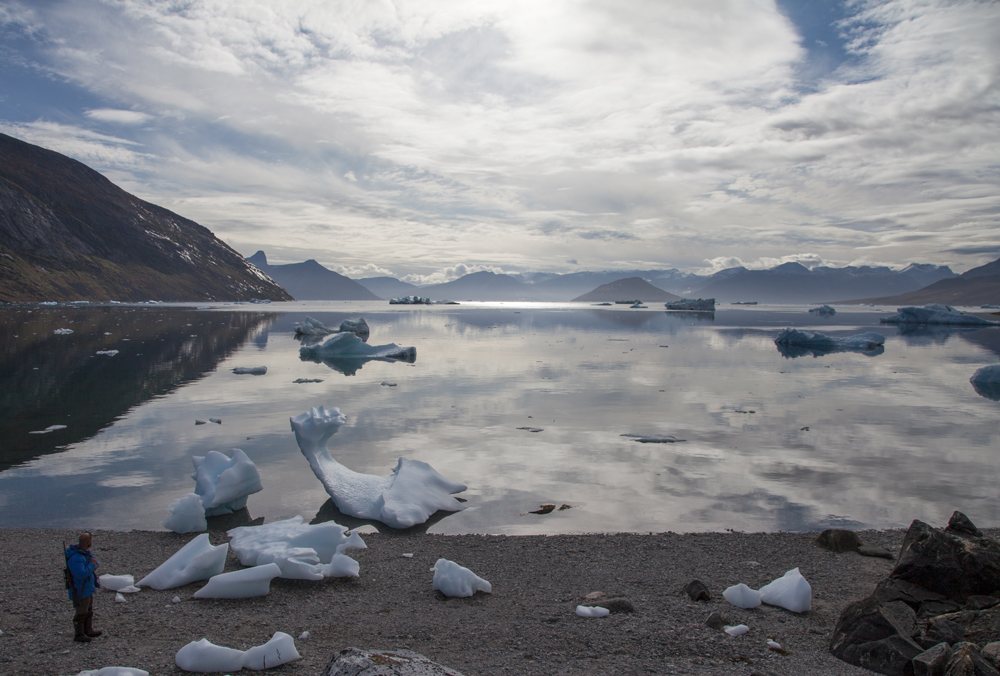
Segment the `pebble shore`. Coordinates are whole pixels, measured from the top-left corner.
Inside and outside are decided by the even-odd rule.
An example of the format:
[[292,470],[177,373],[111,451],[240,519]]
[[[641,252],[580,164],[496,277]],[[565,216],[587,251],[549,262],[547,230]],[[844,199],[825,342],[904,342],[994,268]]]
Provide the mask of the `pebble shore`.
[[[0,529],[0,674],[64,675],[107,666],[139,667],[157,675],[185,673],[174,665],[175,652],[189,642],[202,639],[242,650],[264,643],[278,630],[294,636],[302,659],[266,672],[284,676],[319,676],[333,654],[347,647],[413,650],[466,675],[671,674],[762,676],[838,676],[871,674],[835,659],[826,648],[842,608],[867,595],[891,570],[894,562],[850,553],[836,554],[814,546],[815,533],[600,534],[543,536],[365,534],[368,549],[347,552],[360,562],[360,578],[317,581],[273,580],[269,596],[242,600],[196,600],[191,597],[203,582],[161,592],[146,588],[115,604],[113,592],[98,591],[95,626],[106,634],[87,645],[72,642],[72,608],[64,590],[62,544],[75,542],[77,532],[56,530]],[[103,574],[133,574],[138,581],[195,536],[146,531],[96,531],[93,550]],[[740,582],[756,589],[797,566],[813,588],[812,610],[801,615],[768,605],[745,611],[723,601],[722,590]],[[493,593],[448,600],[432,589],[430,568],[440,556],[461,564],[492,583]],[[635,611],[601,618],[580,618],[574,612],[592,591],[630,599]],[[898,552],[905,531],[859,531],[862,542]],[[751,631],[733,638],[704,624],[714,610]],[[693,579],[700,579],[712,593],[708,602],[692,602],[682,589]],[[780,643],[787,655],[768,649],[768,637]],[[230,552],[226,570],[241,568],[234,554]],[[213,544],[229,541],[223,532],[212,532]]]

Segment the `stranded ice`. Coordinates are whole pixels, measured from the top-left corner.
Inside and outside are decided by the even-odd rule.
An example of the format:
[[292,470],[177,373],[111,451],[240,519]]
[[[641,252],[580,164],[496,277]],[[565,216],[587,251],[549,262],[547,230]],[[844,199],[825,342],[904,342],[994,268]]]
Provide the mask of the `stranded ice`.
[[761,602],[761,596],[760,592],[750,589],[747,585],[740,583],[724,590],[723,595],[726,601],[740,608],[749,609],[759,606]]
[[665,308],[669,310],[704,311],[715,311],[715,298],[705,299],[697,298],[699,299],[684,298],[678,300],[665,303]]
[[98,577],[101,588],[110,591],[130,593],[140,591],[140,589],[134,585],[134,579],[133,575],[115,575],[105,574]]
[[291,636],[283,632],[276,632],[266,644],[244,651],[218,646],[205,639],[185,645],[175,654],[175,664],[184,671],[202,673],[234,672],[244,668],[255,670],[269,669],[300,658]]
[[263,596],[268,595],[270,582],[273,578],[280,576],[281,571],[277,565],[273,563],[257,566],[212,576],[206,585],[193,594],[194,598],[212,598],[235,599]]
[[739,636],[744,634],[749,631],[749,627],[744,624],[732,626],[727,625],[722,628],[728,635],[733,636]]
[[597,606],[588,606],[578,605],[576,608],[576,615],[583,617],[602,617],[607,616],[611,613],[608,609]]
[[216,451],[211,451],[205,456],[192,456],[195,471],[191,476],[196,482],[195,492],[201,498],[205,511],[205,516],[213,516],[229,514],[245,507],[249,495],[262,490],[260,475],[255,465],[241,449],[234,448],[232,458]]
[[975,326],[990,326],[1000,324],[1000,322],[989,321],[976,316],[962,313],[953,307],[940,304],[928,304],[921,307],[912,306],[897,308],[897,314],[879,319],[882,323],[895,324],[949,324]]
[[786,572],[783,576],[764,586],[759,589],[760,598],[762,602],[784,608],[797,613],[809,611],[811,607],[811,587],[801,574],[798,567]]
[[197,581],[208,579],[223,572],[228,550],[228,543],[215,546],[211,545],[208,534],[204,533],[195,538],[148,575],[138,582],[138,586],[148,586],[158,590],[168,589],[185,585]]
[[347,468],[332,458],[326,447],[327,440],[347,421],[337,408],[326,409],[321,406],[291,418],[290,423],[301,451],[340,511],[359,518],[378,520],[394,528],[407,528],[424,522],[438,510],[459,511],[466,507],[450,495],[466,490],[466,486],[445,478],[428,464],[420,461],[400,458],[391,475],[387,477],[358,473]]
[[160,524],[165,528],[179,534],[184,534],[194,532],[203,532],[207,530],[207,522],[201,497],[194,493],[189,493],[170,504],[168,508],[170,516]]
[[261,670],[275,667],[300,658],[294,643],[294,639],[289,635],[283,632],[276,632],[270,640],[263,645],[254,647],[245,652],[243,658],[243,666],[248,669],[255,670]]
[[77,676],[149,676],[149,672],[138,668],[116,667],[106,667],[96,670],[85,670],[78,673]]
[[488,593],[492,593],[492,587],[489,582],[479,577],[470,570],[444,558],[439,558],[431,570],[435,573],[433,579],[433,589],[441,591],[445,596],[456,597],[469,597],[479,590]]
[[365,549],[366,545],[359,535],[333,522],[327,522],[313,525],[305,524],[302,515],[290,519],[257,526],[238,527],[227,532],[231,539],[230,546],[244,566],[252,566],[273,563],[280,568],[280,577],[290,579],[320,580],[326,577],[359,577],[359,563],[343,553],[347,549]]

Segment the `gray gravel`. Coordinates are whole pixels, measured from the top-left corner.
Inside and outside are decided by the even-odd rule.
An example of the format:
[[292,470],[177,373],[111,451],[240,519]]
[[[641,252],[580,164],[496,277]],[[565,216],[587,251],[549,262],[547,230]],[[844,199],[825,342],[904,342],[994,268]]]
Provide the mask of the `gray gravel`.
[[[207,638],[216,644],[243,649],[266,642],[276,630],[311,637],[295,641],[303,659],[267,672],[284,675],[318,675],[333,654],[346,647],[413,650],[469,676],[496,674],[683,674],[857,675],[870,673],[833,659],[826,647],[842,607],[866,595],[893,568],[890,560],[827,552],[812,545],[815,533],[605,534],[558,536],[464,536],[365,534],[368,550],[347,552],[360,562],[361,578],[318,582],[273,580],[269,596],[243,600],[196,600],[191,597],[202,583],[164,591],[145,589],[116,604],[112,592],[98,592],[95,625],[106,633],[88,645],[72,642],[72,608],[62,584],[62,543],[76,541],[71,531],[0,529],[0,674],[72,674],[105,666],[134,666],[158,675],[183,673],[174,664],[174,653],[188,642]],[[102,564],[98,573],[146,575],[193,537],[164,532],[97,532],[93,551]],[[725,587],[742,582],[756,589],[797,566],[813,588],[813,610],[800,615],[769,606],[746,611],[727,604],[720,595]],[[464,565],[493,584],[493,594],[447,600],[431,589],[431,567],[440,556]],[[573,611],[594,591],[630,599],[636,611],[602,618],[578,618]],[[750,627],[749,634],[734,638],[704,626],[714,610]],[[860,531],[861,541],[898,552],[903,531]],[[709,602],[691,602],[682,588],[696,577],[707,585],[713,596]],[[767,649],[766,637],[776,639],[790,654],[780,655]],[[230,551],[227,571],[241,567]],[[212,533],[213,544],[227,541],[224,533]]]

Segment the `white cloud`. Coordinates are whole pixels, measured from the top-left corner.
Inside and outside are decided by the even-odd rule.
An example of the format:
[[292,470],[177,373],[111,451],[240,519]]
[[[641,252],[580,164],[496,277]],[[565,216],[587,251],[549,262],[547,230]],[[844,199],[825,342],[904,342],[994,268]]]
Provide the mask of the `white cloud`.
[[101,108],[103,109],[93,109],[83,112],[88,118],[104,122],[127,125],[137,125],[142,124],[153,118],[149,115],[138,111]]
[[360,279],[372,277],[393,277],[395,276],[391,270],[380,267],[374,264],[361,265],[363,266],[348,267],[336,265],[327,266],[340,273],[353,279]]
[[422,285],[438,284],[452,281],[466,275],[482,271],[492,272],[496,274],[505,274],[503,269],[497,266],[473,264],[473,265],[460,264],[440,269],[426,275],[411,274],[402,278],[402,280],[413,284]]
[[769,269],[790,262],[798,263],[810,269],[822,266],[840,267],[839,265],[826,261],[820,256],[814,253],[800,253],[776,257],[761,257],[751,261],[745,261],[738,257],[734,256],[727,257],[723,256],[705,260],[706,266],[699,270],[699,274],[712,274],[727,269],[739,267],[744,267],[751,270]]

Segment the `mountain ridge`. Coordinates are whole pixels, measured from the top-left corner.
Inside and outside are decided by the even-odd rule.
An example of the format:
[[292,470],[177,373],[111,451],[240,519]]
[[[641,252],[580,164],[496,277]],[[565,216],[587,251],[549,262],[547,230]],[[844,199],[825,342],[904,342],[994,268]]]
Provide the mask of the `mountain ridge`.
[[325,267],[313,259],[298,263],[272,265],[267,262],[264,250],[259,250],[246,260],[282,285],[295,300],[383,300],[357,282]]

